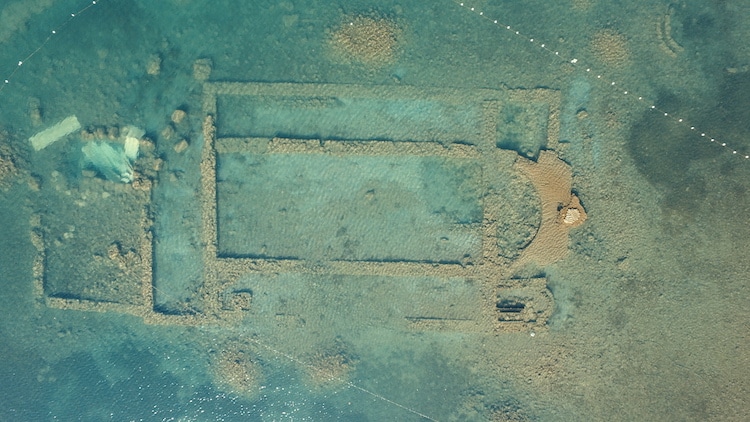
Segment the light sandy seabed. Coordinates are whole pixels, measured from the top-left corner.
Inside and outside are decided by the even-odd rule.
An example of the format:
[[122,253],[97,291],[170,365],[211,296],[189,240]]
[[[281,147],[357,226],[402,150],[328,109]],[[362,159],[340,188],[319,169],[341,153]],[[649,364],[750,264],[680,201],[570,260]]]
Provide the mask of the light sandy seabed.
[[[749,290],[750,212],[750,138],[750,90],[749,3],[583,0],[510,2],[478,0],[474,12],[449,0],[393,2],[280,1],[238,6],[237,2],[104,0],[71,21],[15,73],[15,65],[86,2],[14,1],[0,8],[0,76],[13,75],[0,92],[0,310],[0,420],[122,420],[126,419],[251,420],[606,420],[747,420],[750,416]],[[81,146],[88,142],[119,143],[118,130],[130,124],[145,129],[132,185],[108,180],[82,162]],[[84,129],[34,152],[27,139],[74,114]]]

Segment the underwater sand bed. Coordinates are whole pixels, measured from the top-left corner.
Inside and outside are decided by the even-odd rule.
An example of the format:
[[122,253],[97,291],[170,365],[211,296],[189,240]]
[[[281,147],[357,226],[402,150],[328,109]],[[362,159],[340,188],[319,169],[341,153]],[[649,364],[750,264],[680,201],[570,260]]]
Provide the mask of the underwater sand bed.
[[323,154],[228,154],[219,157],[218,188],[218,225],[219,253],[223,256],[309,259],[314,260],[459,262],[478,258],[481,253],[481,204],[479,200],[481,168],[475,163],[429,157],[357,156],[334,156]]
[[46,211],[37,216],[36,235],[43,244],[44,264],[44,273],[39,281],[46,298],[60,305],[69,300],[71,307],[76,302],[106,303],[138,307],[147,306],[144,290],[146,280],[150,286],[151,262],[151,240],[148,230],[150,225],[146,209],[150,201],[148,192],[133,189],[130,185],[114,184],[95,178],[83,178],[75,190],[65,186],[59,175],[42,190]]

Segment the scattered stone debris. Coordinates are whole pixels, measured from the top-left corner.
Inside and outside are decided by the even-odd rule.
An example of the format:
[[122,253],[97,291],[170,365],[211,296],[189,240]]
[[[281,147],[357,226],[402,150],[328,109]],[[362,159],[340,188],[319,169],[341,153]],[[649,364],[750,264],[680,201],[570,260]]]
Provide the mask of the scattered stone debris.
[[171,116],[171,121],[176,124],[181,124],[187,115],[187,113],[183,110],[179,109],[175,109]]
[[161,57],[157,54],[153,54],[148,58],[147,68],[146,70],[148,75],[155,76],[159,75],[161,71],[161,67],[162,61]]
[[211,74],[213,65],[212,60],[208,58],[202,58],[195,61],[193,67],[193,77],[198,81],[204,81],[208,80]]

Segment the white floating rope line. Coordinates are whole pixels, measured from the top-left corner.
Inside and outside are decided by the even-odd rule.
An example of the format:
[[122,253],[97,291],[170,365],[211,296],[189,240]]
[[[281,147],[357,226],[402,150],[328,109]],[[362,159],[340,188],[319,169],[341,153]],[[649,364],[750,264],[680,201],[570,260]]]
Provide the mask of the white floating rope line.
[[[363,387],[343,377],[329,371],[323,371],[329,378],[329,380],[335,380],[345,385],[349,388],[357,390],[374,398],[413,414],[431,422],[437,422],[439,421],[415,409],[388,398],[376,392]],[[303,367],[315,370],[319,370],[319,368],[293,355],[273,347],[259,339],[252,333],[246,338],[259,347],[267,350],[276,355],[284,358],[291,362]],[[181,301],[166,291],[158,288],[152,284],[152,289],[160,294],[170,299],[178,302]],[[190,311],[200,312],[193,308],[189,307]]]
[[[390,399],[375,392],[360,386],[344,378],[338,376],[332,373],[327,373],[331,380],[335,380],[344,384],[348,387],[358,390],[377,399],[399,408],[407,412],[411,413],[431,422],[438,422],[437,420],[421,412]],[[268,350],[277,355],[285,358],[292,362],[296,363],[300,366],[315,370],[319,370],[320,369],[311,364],[303,361],[296,357],[287,353],[274,348],[251,335],[248,340],[263,348]]]
[[48,44],[54,36],[58,34],[63,28],[76,18],[104,0],[92,0],[90,3],[76,12],[70,13],[67,19],[63,23],[52,29],[46,38],[33,50],[23,58],[17,61],[14,69],[8,76],[3,79],[3,83],[0,86],[0,93],[4,90],[6,85],[10,84],[14,76],[21,68],[24,64],[34,56]]
[[[493,24],[514,34],[525,39],[531,43],[566,62],[579,67],[582,65],[577,58],[566,58],[561,55],[560,51],[552,49],[545,43],[541,43],[533,37],[528,37],[509,25],[504,24],[497,20],[487,17],[484,12],[463,2],[455,2],[460,6],[487,20]],[[743,154],[726,143],[708,135],[706,132],[699,131],[697,127],[690,125],[687,121],[682,118],[678,118],[665,111],[660,109],[641,96],[637,96],[636,99],[645,104],[647,108],[659,113],[677,123],[681,124],[707,141],[724,148],[731,152],[732,154],[745,159],[750,159],[750,153]],[[590,67],[584,70],[588,73],[596,74],[597,79],[605,79],[603,75],[594,73]],[[616,90],[623,95],[634,97],[630,90]],[[613,88],[618,85],[615,81],[611,81],[607,84]]]

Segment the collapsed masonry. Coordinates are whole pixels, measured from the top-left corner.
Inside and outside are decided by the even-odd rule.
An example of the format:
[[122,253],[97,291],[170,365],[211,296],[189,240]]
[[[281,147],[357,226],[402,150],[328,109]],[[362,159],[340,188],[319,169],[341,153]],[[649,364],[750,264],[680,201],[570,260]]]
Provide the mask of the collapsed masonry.
[[[549,90],[465,90],[313,84],[205,83],[200,115],[186,117],[201,123],[192,165],[199,176],[193,179],[195,196],[185,201],[202,205],[184,224],[172,224],[154,210],[182,206],[154,192],[171,189],[168,178],[152,192],[92,178],[73,188],[60,181],[48,184],[42,194],[47,212],[38,214],[32,223],[32,240],[38,252],[34,270],[36,296],[49,307],[130,313],[156,324],[235,324],[248,320],[293,326],[301,321],[342,324],[353,313],[379,324],[402,329],[472,332],[543,330],[554,305],[544,277],[519,277],[521,268],[532,265],[543,268],[568,254],[568,231],[584,222],[587,215],[573,191],[570,167],[557,157],[559,93]],[[191,264],[159,274],[174,258],[157,245],[182,245]],[[179,239],[198,239],[187,244]]]

